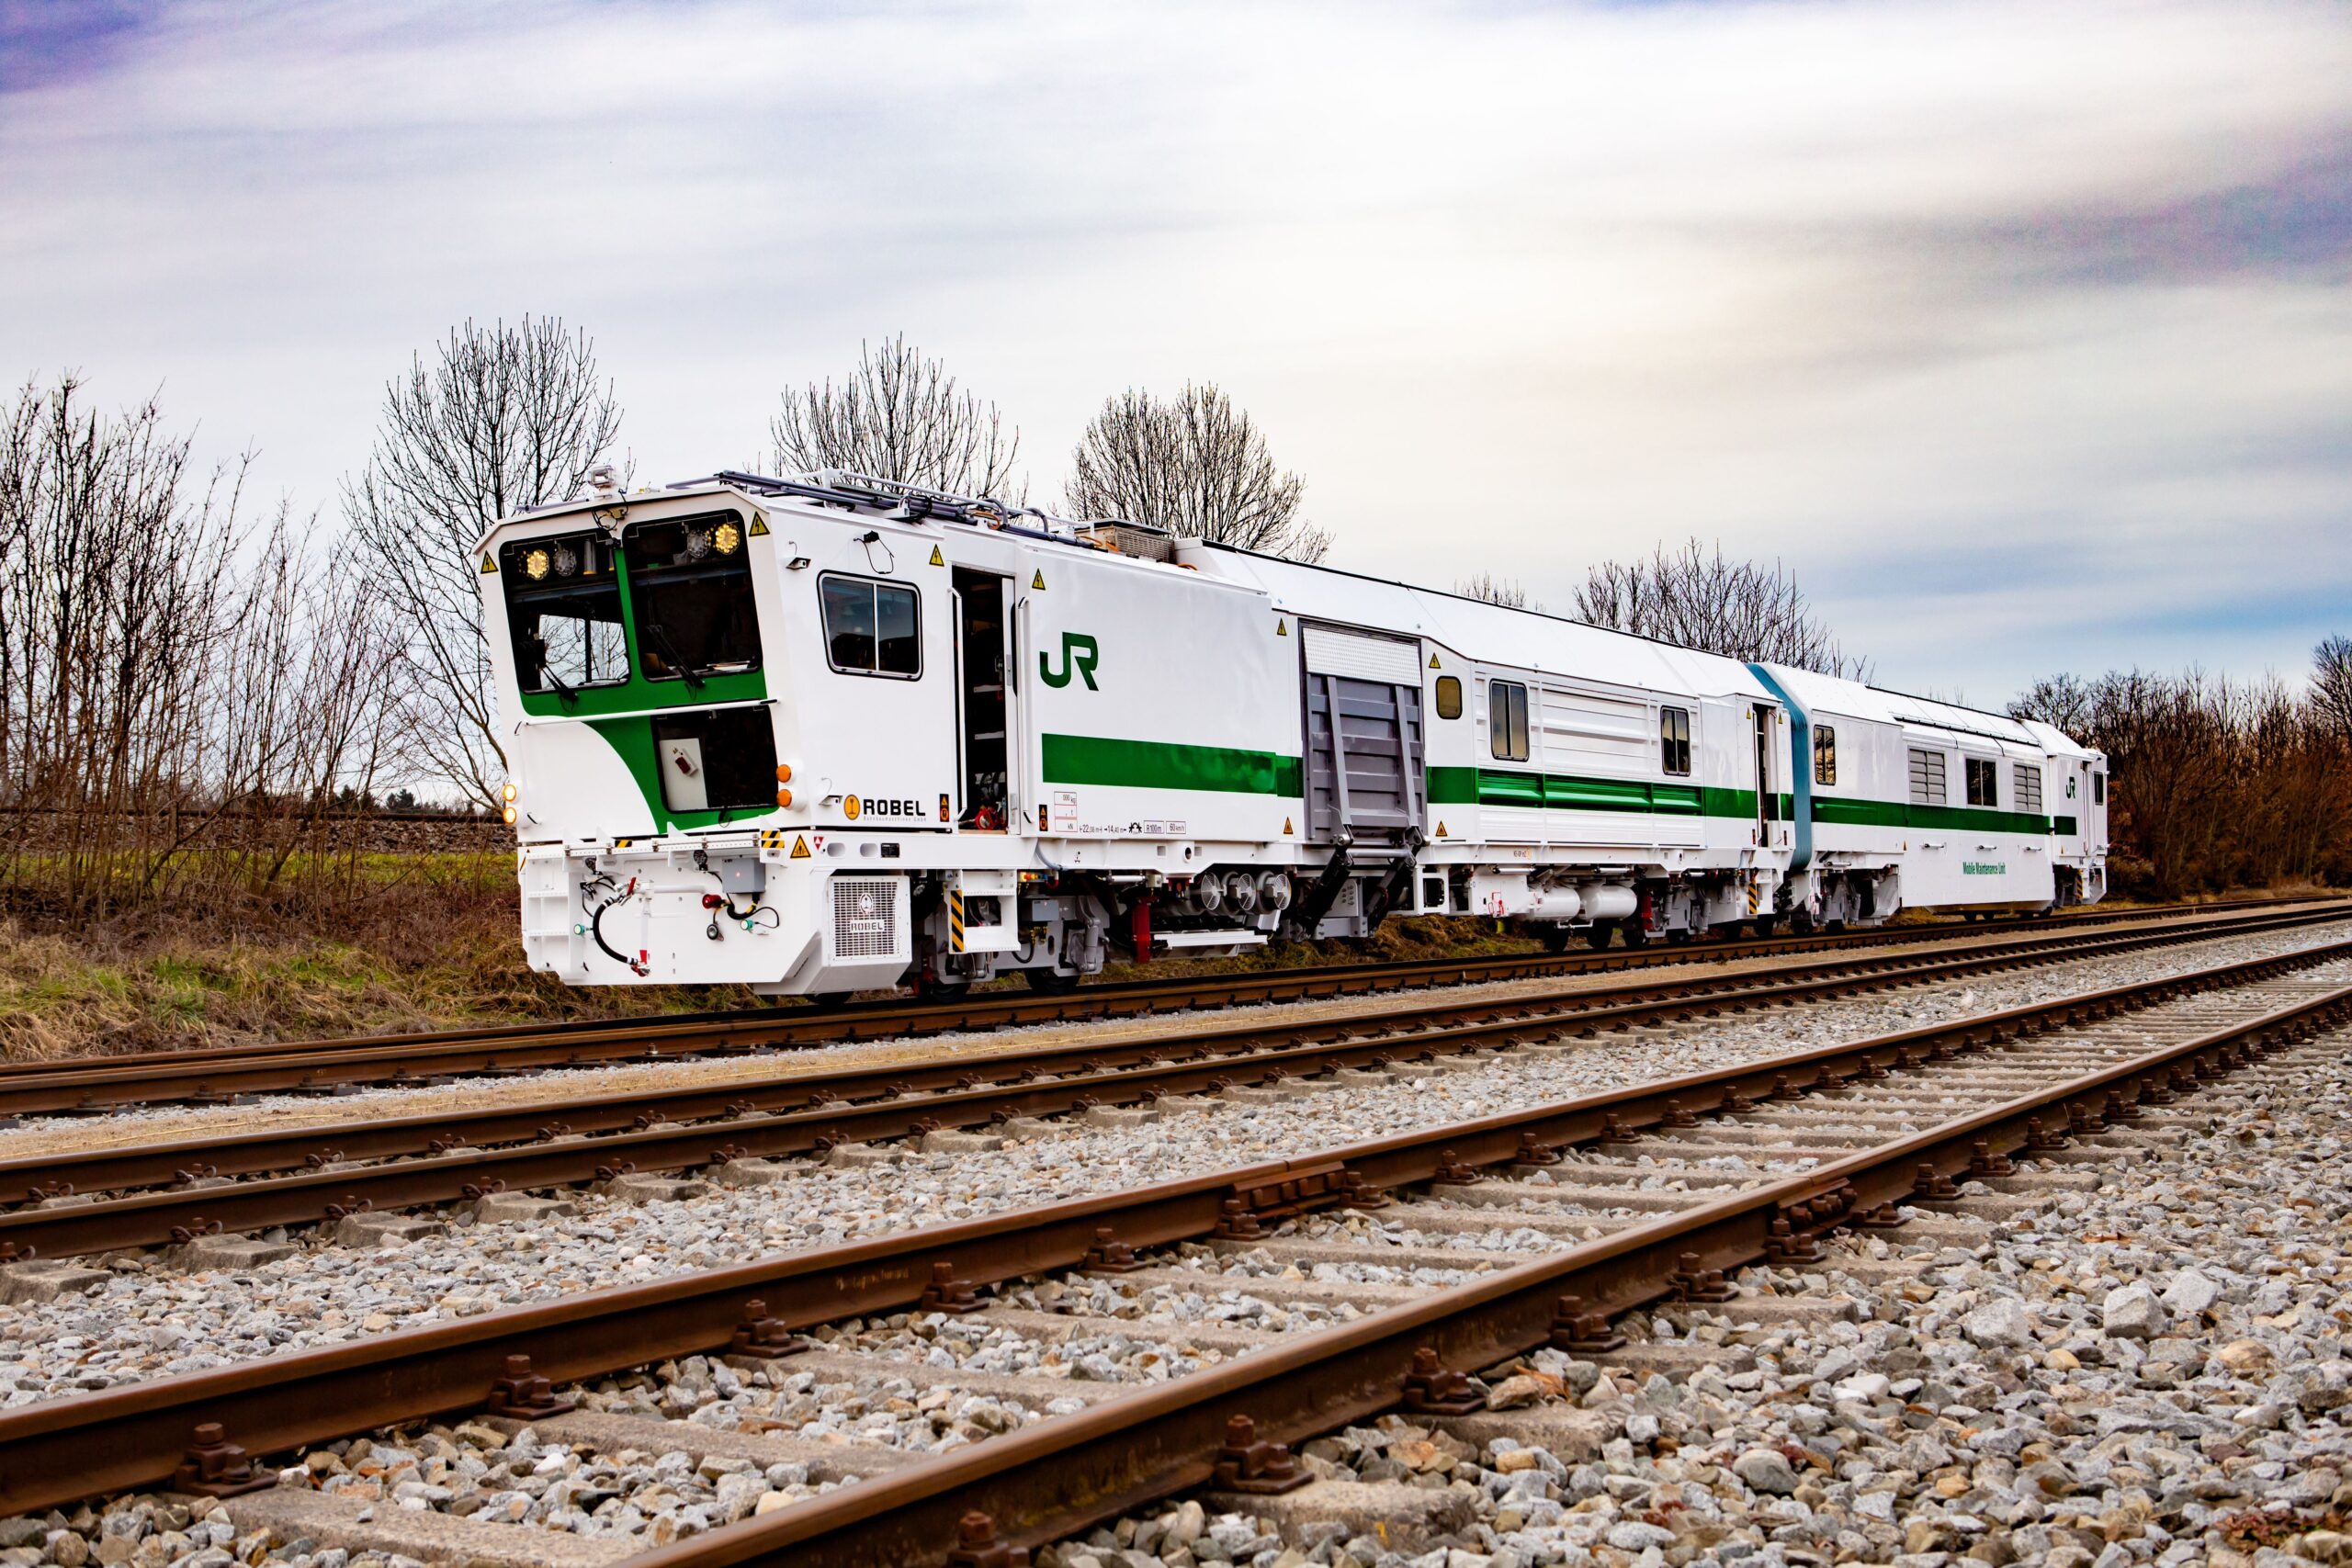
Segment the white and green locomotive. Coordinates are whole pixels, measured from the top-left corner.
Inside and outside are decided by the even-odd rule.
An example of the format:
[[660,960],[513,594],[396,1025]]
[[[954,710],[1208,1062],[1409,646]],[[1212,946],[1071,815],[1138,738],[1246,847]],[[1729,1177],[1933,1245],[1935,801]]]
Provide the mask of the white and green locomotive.
[[1278,934],[1363,936],[1390,913],[1524,919],[1556,942],[1678,940],[1742,927],[1880,922],[1903,908],[2030,910],[2096,900],[2104,890],[2105,759],[2050,728],[1811,673],[1713,656],[1539,615],[1108,523],[1088,524],[833,474],[790,481],[734,473],[654,491],[605,493],[506,519],[481,544],[481,569],[518,841],[524,937],[531,964],[577,984],[743,982],[769,992],[828,996],[906,983],[948,991],[1014,968],[1052,989],[1119,959],[1238,951]]

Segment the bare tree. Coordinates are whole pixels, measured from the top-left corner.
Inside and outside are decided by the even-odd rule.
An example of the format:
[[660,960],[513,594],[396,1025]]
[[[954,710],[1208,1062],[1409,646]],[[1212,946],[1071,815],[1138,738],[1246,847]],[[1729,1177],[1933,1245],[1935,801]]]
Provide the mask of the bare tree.
[[2065,674],[2040,682],[2009,705],[2013,716],[2042,719],[2106,753],[2111,784],[2108,795],[2113,874],[2120,885],[2142,885],[2160,893],[2316,880],[2339,882],[2352,874],[2352,734],[2342,728],[2317,692],[2301,702],[2277,679],[2240,682],[2193,669],[2177,676],[2115,671],[2088,682]]
[[135,882],[150,870],[151,806],[167,811],[201,781],[209,674],[236,621],[223,593],[238,543],[237,505],[243,466],[218,470],[201,488],[191,482],[188,443],[167,434],[153,399],[110,419],[86,407],[78,378],[68,374],[48,389],[27,386],[9,412],[0,463],[0,785],[9,805],[37,814],[51,861],[49,890],[73,907],[107,908],[126,874]]
[[1455,581],[1455,592],[1461,596],[1492,604],[1507,608],[1543,611],[1543,603],[1532,599],[1528,591],[1518,580],[1500,577],[1483,571]]
[[1014,468],[1019,448],[1018,427],[1006,431],[998,407],[962,389],[937,358],[927,358],[900,333],[875,347],[862,343],[859,365],[837,388],[831,379],[783,392],[781,411],[769,423],[776,469],[786,474],[835,468],[963,496],[1025,500],[1025,484],[1015,486]]
[[1740,660],[1767,661],[1861,680],[1868,678],[1868,660],[1848,655],[1813,611],[1793,578],[1777,560],[1769,570],[1756,563],[1726,559],[1718,543],[1711,552],[1694,537],[1671,554],[1661,545],[1646,561],[1597,564],[1576,595],[1576,612],[1580,620]]
[[2314,649],[2311,700],[2321,714],[2346,738],[2352,740],[2352,637],[2335,634],[2324,639]]
[[0,841],[0,884],[11,904],[88,916],[146,903],[177,881],[198,889],[212,911],[235,889],[266,890],[300,850],[324,863],[328,811],[339,792],[365,790],[384,749],[379,671],[391,639],[367,580],[302,553],[293,541],[314,535],[284,505],[257,528],[238,517],[246,461],[194,475],[187,440],[168,434],[153,399],[111,418],[87,408],[78,379],[67,375],[51,388],[28,387],[0,415],[0,799],[13,828]]
[[2093,687],[2070,672],[2038,681],[2007,705],[2011,718],[2043,722],[2078,739],[2090,732],[2096,721],[2095,708],[2097,694]]
[[1080,518],[1119,518],[1162,526],[1179,535],[1309,562],[1324,558],[1331,537],[1299,516],[1305,481],[1295,473],[1278,470],[1259,427],[1215,384],[1187,385],[1178,398],[1166,403],[1135,389],[1109,399],[1090,423],[1073,455],[1073,470],[1065,491],[1065,507]]
[[585,333],[569,333],[559,319],[525,317],[516,327],[465,325],[453,329],[431,365],[415,355],[407,373],[387,384],[381,424],[369,465],[344,485],[344,509],[389,605],[410,633],[399,660],[420,760],[477,802],[495,802],[505,758],[496,733],[474,546],[495,521],[521,508],[578,498],[616,439],[622,417]]

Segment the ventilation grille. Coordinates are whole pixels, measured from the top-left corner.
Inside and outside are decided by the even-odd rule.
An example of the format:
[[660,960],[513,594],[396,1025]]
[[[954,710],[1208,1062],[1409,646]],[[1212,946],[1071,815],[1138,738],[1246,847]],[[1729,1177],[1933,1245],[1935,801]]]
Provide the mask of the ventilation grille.
[[837,958],[888,958],[899,952],[898,913],[899,879],[894,877],[868,878],[834,877],[831,882],[833,953]]
[[2038,764],[2018,763],[2014,768],[2018,810],[2031,814],[2041,814],[2043,803],[2041,767]]
[[1301,629],[1306,668],[1309,672],[1333,674],[1381,683],[1419,687],[1421,677],[1418,643],[1345,631],[1317,625],[1304,625]]
[[1939,752],[1913,749],[1909,752],[1909,799],[1911,804],[1940,806],[1947,803],[1946,758]]

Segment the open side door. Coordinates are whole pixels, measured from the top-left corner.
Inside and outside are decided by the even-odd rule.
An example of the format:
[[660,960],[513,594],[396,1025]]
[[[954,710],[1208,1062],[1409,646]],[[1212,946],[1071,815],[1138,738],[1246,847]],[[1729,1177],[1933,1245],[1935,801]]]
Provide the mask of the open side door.
[[1367,850],[1388,846],[1409,852],[1425,840],[1424,728],[1419,642],[1302,623],[1306,748],[1307,837],[1310,842]]

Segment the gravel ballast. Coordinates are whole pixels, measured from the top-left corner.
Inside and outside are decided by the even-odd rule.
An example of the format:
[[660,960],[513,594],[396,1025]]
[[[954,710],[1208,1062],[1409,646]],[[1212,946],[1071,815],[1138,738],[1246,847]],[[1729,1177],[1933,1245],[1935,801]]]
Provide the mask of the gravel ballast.
[[[1286,1534],[1271,1520],[1182,1501],[1041,1553],[1040,1568],[1339,1564],[1370,1568],[1526,1568],[1534,1563],[2052,1562],[2063,1567],[2352,1561],[2343,1328],[2352,1316],[2344,1195],[2352,1186],[2343,1034],[2200,1093],[2160,1118],[2190,1135],[2147,1164],[2098,1167],[2095,1190],[2061,1191],[1966,1244],[1873,1237],[1838,1244],[1821,1267],[1744,1277],[1782,1295],[1842,1297],[1853,1320],[1757,1325],[1692,1309],[1629,1325],[1634,1336],[1720,1347],[1722,1364],[1683,1382],[1635,1378],[1548,1350],[1488,1374],[1489,1404],[1507,1409],[1572,1401],[1607,1426],[1599,1454],[1562,1456],[1507,1438],[1470,1443],[1394,1416],[1306,1446],[1305,1462],[1326,1476],[1448,1491],[1471,1517],[1442,1546],[1405,1551],[1346,1529]],[[778,1365],[746,1372],[698,1357],[580,1390],[583,1409],[838,1443],[849,1475],[861,1444],[916,1452],[962,1445],[1077,1407],[1084,1389],[1177,1376],[1235,1352],[1190,1343],[1222,1327],[1271,1335],[1313,1330],[1362,1309],[1251,1295],[1252,1280],[1442,1284],[1506,1260],[1490,1247],[1572,1245],[1509,1218],[1574,1212],[1532,1199],[1480,1231],[1418,1230],[1407,1213],[1308,1217],[1278,1234],[1461,1251],[1461,1271],[1185,1250],[1153,1264],[1199,1273],[1201,1281],[1038,1281],[998,1292],[1007,1304],[1088,1320],[1057,1338],[933,1314],[831,1325],[820,1340],[887,1357],[856,1375]],[[526,1225],[478,1226],[368,1255],[328,1247],[235,1276],[120,1275],[89,1295],[0,1314],[0,1377],[22,1369],[39,1310],[73,1319],[72,1358],[119,1344],[185,1350],[111,1325],[150,1289],[189,1290],[179,1314],[241,1293],[285,1329],[302,1291],[369,1268],[381,1299],[422,1303],[337,1322],[333,1338],[485,1306],[435,1298],[416,1277],[440,1244],[481,1247],[548,1279],[592,1244],[674,1268],[686,1250],[649,1245],[712,1205],[783,1209],[835,1194],[888,1205],[857,1184],[910,1180],[938,1204],[1035,1201],[1033,1171],[1070,1168],[1102,1145],[1154,1172],[1237,1123],[1272,1148],[1307,1117],[1323,1143],[1504,1107],[1536,1083],[1538,1100],[1699,1066],[1687,1025],[1674,1040],[1606,1043],[1277,1105],[1187,1107],[1141,1129],[1071,1127],[990,1150],[861,1167],[812,1167],[803,1181],[642,1206],[582,1197],[581,1215]],[[391,1507],[462,1515],[650,1548],[841,1485],[808,1464],[759,1464],[648,1448],[605,1451],[464,1422],[326,1446],[287,1472],[287,1481]],[[133,1568],[410,1568],[407,1560],[237,1531],[224,1515],[148,1497],[0,1524],[0,1568],[130,1562]],[[1707,1049],[1751,1055],[1905,1026],[1878,1019],[1815,1038],[1811,1013],[1755,1027],[1709,1023]],[[1069,1400],[924,1387],[911,1373],[952,1370],[1063,1380]],[[1919,1021],[2017,1004],[1983,980],[1969,989],[1839,1005],[1900,1005]],[[2120,980],[2039,973],[2040,995]],[[2154,974],[2224,961],[2208,947]],[[2343,984],[2352,964],[2304,972]]]
[[1962,1247],[1893,1236],[1841,1240],[1815,1269],[1747,1272],[1741,1283],[1792,1298],[1842,1297],[1855,1319],[1754,1326],[1697,1307],[1624,1324],[1635,1337],[1716,1346],[1721,1362],[1681,1382],[1639,1377],[1546,1350],[1488,1374],[1489,1404],[1565,1399],[1602,1418],[1605,1438],[1597,1457],[1564,1457],[1507,1438],[1471,1444],[1396,1416],[1303,1447],[1303,1462],[1325,1476],[1453,1490],[1476,1510],[1454,1545],[1393,1552],[1372,1535],[1335,1528],[1322,1541],[1278,1539],[1272,1520],[1181,1503],[1099,1529],[1040,1556],[1040,1568],[1184,1568],[1205,1562],[1408,1568],[1528,1568],[1533,1564],[2044,1564],[2058,1568],[2352,1562],[2352,1368],[2343,1334],[2352,1316],[2352,1239],[2343,1217],[2352,1181],[2352,1034],[2342,1033],[2185,1101],[2164,1120],[2191,1134],[2155,1161],[2099,1168],[2095,1190],[2061,1190]]
[[[1183,1498],[1040,1552],[1038,1568],[1518,1568],[1587,1562],[1621,1568],[1855,1562],[1945,1568],[2027,1562],[2067,1568],[2351,1562],[2352,1365],[2342,1353],[2352,1273],[2341,1195],[2352,1187],[2352,1076],[2342,1034],[2186,1100],[2160,1121],[2188,1135],[2146,1162],[2053,1168],[2068,1183],[1963,1246],[1905,1234],[1839,1239],[1813,1269],[1747,1271],[1745,1289],[1837,1306],[1800,1324],[1743,1325],[1734,1312],[1687,1306],[1620,1323],[1634,1338],[1709,1347],[1714,1364],[1679,1382],[1544,1349],[1485,1375],[1489,1408],[1534,1415],[1573,1404],[1594,1424],[1588,1450],[1564,1453],[1507,1437],[1471,1441],[1396,1415],[1303,1444],[1300,1461],[1320,1477],[1448,1494],[1462,1522],[1441,1542],[1395,1550],[1358,1519],[1299,1526]],[[326,1448],[288,1473],[289,1483],[650,1546],[825,1491],[802,1467],[695,1461],[684,1452],[594,1453],[467,1425]],[[587,1407],[918,1450],[956,1446],[1074,1406],[922,1389],[882,1366],[856,1378],[765,1368],[744,1376],[698,1358],[582,1392]],[[1132,1344],[1182,1344],[1148,1331],[1170,1317],[1283,1331],[1283,1308],[1250,1297],[1250,1280],[1308,1274],[1256,1252],[1221,1258],[1190,1247],[1171,1266],[1202,1276],[1197,1290],[1103,1279],[1002,1292],[1012,1304],[1100,1316],[1128,1312]],[[936,1314],[840,1325],[823,1337],[927,1365],[984,1368],[988,1347],[1035,1343]],[[1080,1335],[1017,1370],[1083,1386],[1098,1341]],[[300,1568],[353,1568],[334,1557],[248,1540],[264,1560]],[[1386,1284],[1349,1266],[1317,1266],[1313,1276]],[[100,1517],[73,1532],[103,1539]]]
[[[2060,995],[2321,944],[2339,935],[2332,927],[2244,938],[1844,999],[1786,1014],[1680,1023],[1649,1034],[1516,1053],[1480,1064],[1359,1088],[1317,1089],[1278,1103],[1174,1102],[1148,1125],[1099,1128],[1072,1118],[992,1149],[927,1155],[899,1145],[882,1164],[797,1163],[791,1179],[674,1201],[628,1201],[582,1191],[563,1194],[577,1212],[514,1222],[470,1222],[459,1212],[444,1232],[376,1248],[344,1248],[324,1229],[300,1234],[297,1254],[246,1269],[179,1273],[160,1258],[114,1259],[114,1278],[85,1292],[0,1308],[0,1408],[197,1371],[667,1275],[1234,1167],[2027,1003]],[[2337,963],[2309,972],[2315,979],[2352,966]]]

